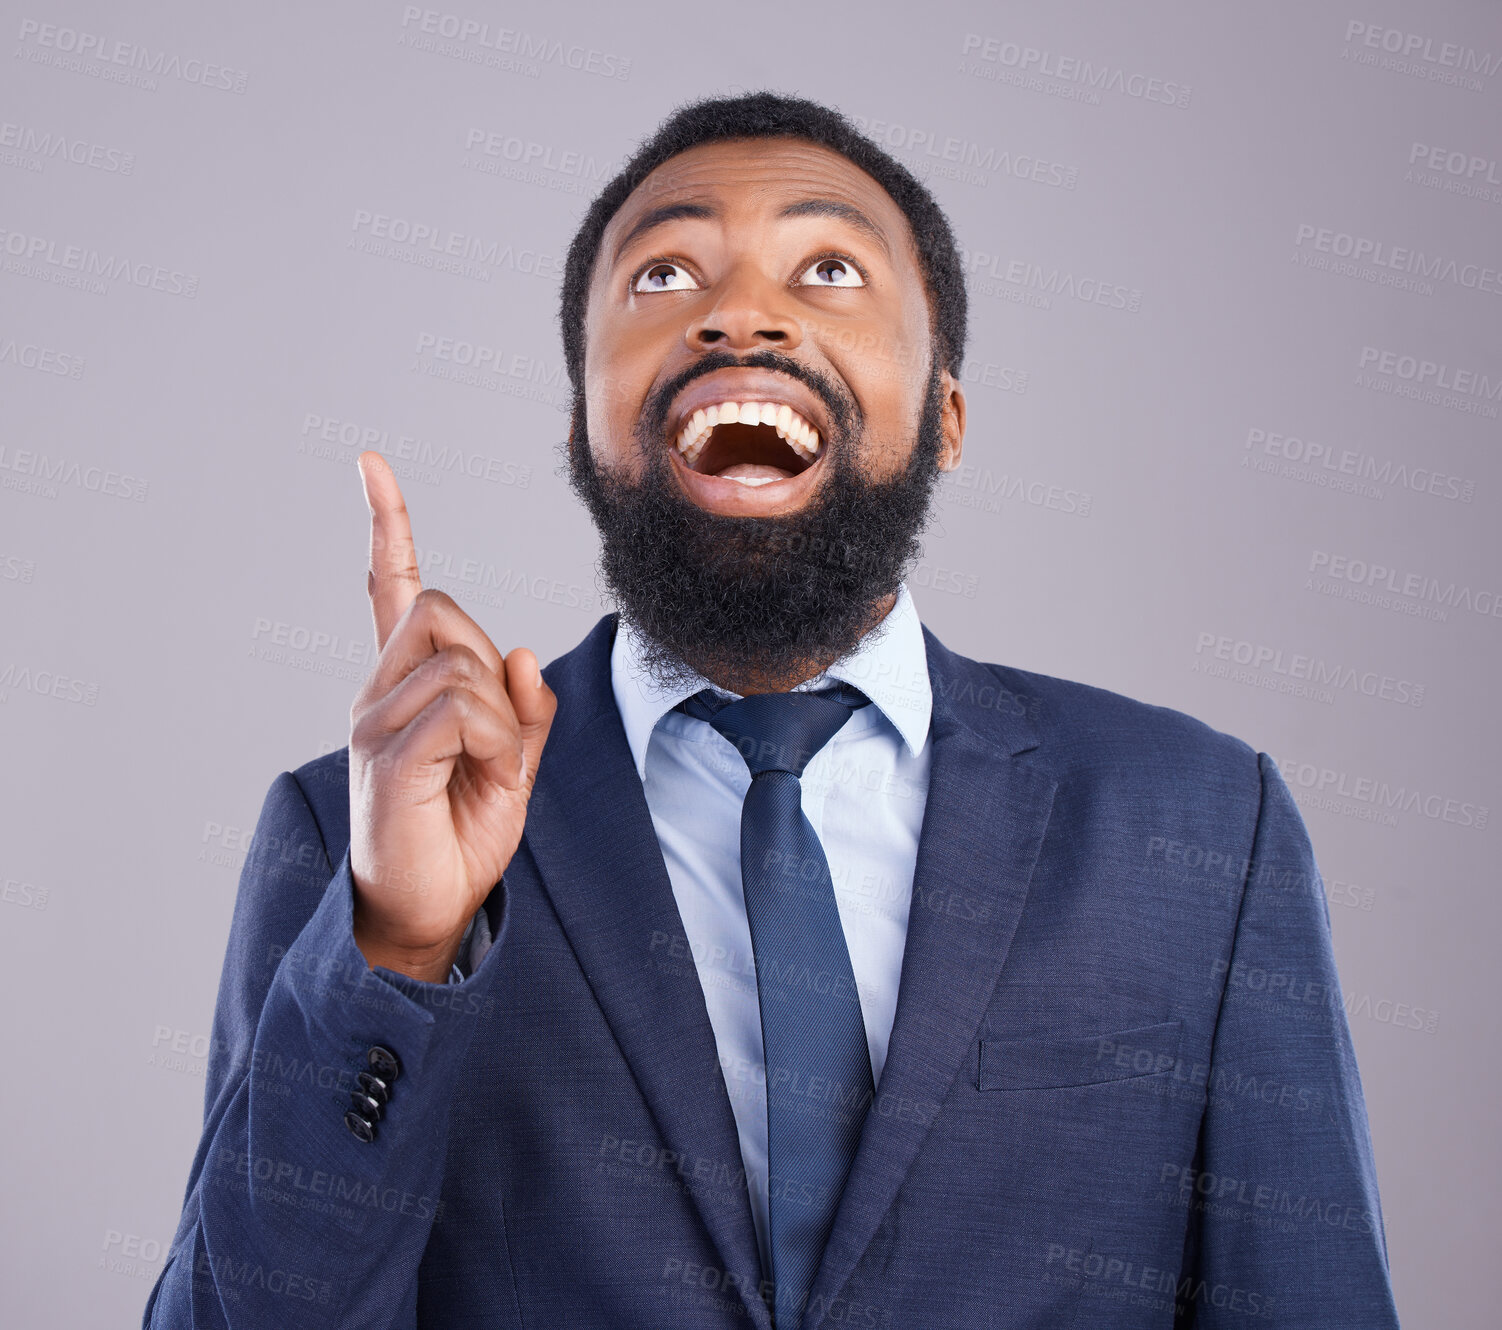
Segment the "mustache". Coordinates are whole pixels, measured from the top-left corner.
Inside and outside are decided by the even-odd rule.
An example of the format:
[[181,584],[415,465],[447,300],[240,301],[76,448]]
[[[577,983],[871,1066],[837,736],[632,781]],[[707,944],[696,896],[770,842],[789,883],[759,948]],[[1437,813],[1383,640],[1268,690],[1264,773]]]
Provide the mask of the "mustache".
[[[599,570],[622,617],[636,625],[645,641],[647,671],[660,683],[691,683],[703,675],[739,693],[807,664],[810,674],[851,651],[870,627],[874,606],[896,589],[907,567],[919,556],[942,446],[942,392],[936,362],[930,373],[911,458],[903,473],[873,481],[857,462],[860,434],[830,460],[832,469],[801,509],[774,517],[725,516],[697,507],[665,473],[669,457],[658,436],[640,476],[632,478],[596,464],[589,446],[575,447],[569,454],[569,483],[588,509],[601,539]],[[762,354],[743,360],[720,351],[681,374],[665,391],[721,366],[743,365],[782,370],[788,357]]]
[[722,369],[737,368],[756,368],[784,374],[802,383],[818,396],[828,412],[837,439],[849,437],[863,427],[863,414],[852,395],[826,375],[786,354],[768,347],[744,356],[721,350],[709,352],[683,369],[659,386],[646,399],[635,430],[637,443],[649,457],[663,436],[672,401],[690,384],[698,378]]

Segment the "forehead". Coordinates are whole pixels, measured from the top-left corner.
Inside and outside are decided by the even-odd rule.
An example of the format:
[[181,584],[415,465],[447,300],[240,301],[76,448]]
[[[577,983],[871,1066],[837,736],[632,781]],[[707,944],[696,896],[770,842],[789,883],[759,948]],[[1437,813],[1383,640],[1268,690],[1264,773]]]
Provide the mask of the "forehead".
[[648,213],[673,204],[692,202],[707,203],[724,217],[778,214],[789,205],[819,198],[853,206],[882,232],[894,258],[916,260],[906,216],[879,182],[844,156],[819,144],[794,138],[732,139],[698,145],[662,162],[632,191],[605,229],[600,251],[607,264],[621,241]]

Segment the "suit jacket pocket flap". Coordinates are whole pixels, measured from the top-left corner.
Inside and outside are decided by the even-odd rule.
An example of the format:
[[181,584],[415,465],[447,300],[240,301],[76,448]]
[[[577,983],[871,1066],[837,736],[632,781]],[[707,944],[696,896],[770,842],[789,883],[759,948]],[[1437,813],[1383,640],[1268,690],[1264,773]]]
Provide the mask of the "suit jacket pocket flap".
[[1009,1090],[1081,1086],[1158,1074],[1171,1070],[1177,1060],[1183,1023],[1176,1019],[1143,1027],[1101,1034],[1054,1034],[1022,1039],[985,1040],[980,1043],[978,1088],[982,1090]]

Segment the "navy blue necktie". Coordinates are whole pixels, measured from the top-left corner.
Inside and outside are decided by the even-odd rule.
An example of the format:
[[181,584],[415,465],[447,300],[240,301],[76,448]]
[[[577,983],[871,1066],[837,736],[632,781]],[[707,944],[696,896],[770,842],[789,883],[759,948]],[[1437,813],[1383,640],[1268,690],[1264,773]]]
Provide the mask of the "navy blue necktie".
[[800,778],[807,763],[869,698],[848,684],[815,691],[759,694],[728,702],[707,688],[679,705],[682,710],[709,723],[736,746],[752,775],[741,817],[741,870],[756,971],[767,1083],[769,1231],[776,1324],[785,1329],[798,1326],[828,1239],[874,1092],[867,1038],[824,848],[802,811]]

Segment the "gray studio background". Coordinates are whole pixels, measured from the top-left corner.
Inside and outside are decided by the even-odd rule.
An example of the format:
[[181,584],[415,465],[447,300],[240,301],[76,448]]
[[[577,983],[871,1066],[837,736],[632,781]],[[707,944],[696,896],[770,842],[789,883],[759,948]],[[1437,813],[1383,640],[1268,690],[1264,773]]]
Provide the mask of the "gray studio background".
[[265,790],[277,773],[346,743],[350,700],[375,656],[365,588],[367,517],[353,460],[363,446],[386,451],[403,483],[429,582],[454,594],[503,649],[526,643],[546,661],[576,643],[603,611],[592,530],[557,472],[567,396],[554,317],[561,260],[583,207],[628,151],[681,99],[765,86],[838,104],[931,183],[967,250],[972,296],[966,468],[947,480],[912,588],[927,624],[963,653],[1090,682],[1193,714],[1277,756],[1304,810],[1320,863],[1376,1150],[1397,1298],[1409,1326],[1495,1326],[1498,851],[1499,498],[1502,480],[1502,12],[1489,0],[1315,4],[1090,3],[623,5],[74,3],[4,2],[0,17],[0,976],[4,997],[0,1321],[13,1327],[133,1325],[173,1232],[199,1127],[212,1006],[240,867]]

